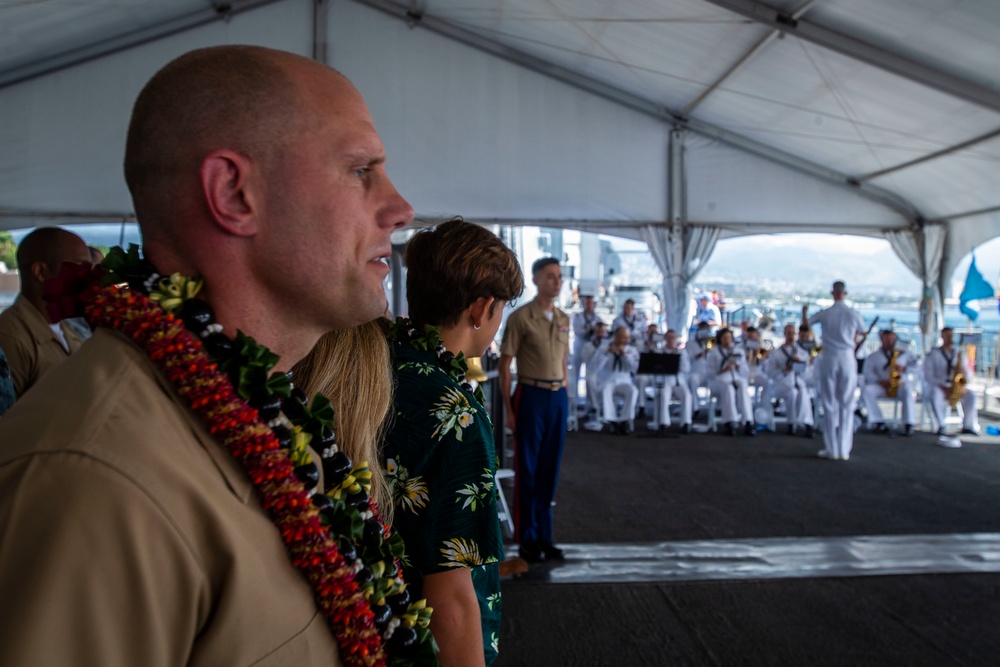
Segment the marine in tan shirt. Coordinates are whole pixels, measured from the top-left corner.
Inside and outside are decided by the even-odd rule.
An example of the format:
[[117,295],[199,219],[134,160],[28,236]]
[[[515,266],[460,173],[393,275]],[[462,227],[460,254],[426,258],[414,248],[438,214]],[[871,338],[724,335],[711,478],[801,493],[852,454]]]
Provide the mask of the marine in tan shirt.
[[139,348],[116,332],[98,329],[90,343],[50,372],[0,420],[0,594],[6,612],[0,627],[0,665],[142,665],[146,667],[189,665],[336,665],[336,644],[304,578],[292,566],[278,532],[260,506],[240,465],[217,443]]
[[[136,347],[113,332],[100,328],[80,351],[48,372],[0,421],[0,665],[189,666],[333,666],[341,664],[336,639],[303,575],[294,568],[276,527],[258,503],[248,478]],[[360,93],[338,72],[307,58],[258,46],[219,46],[186,53],[164,67],[148,82],[135,102],[126,143],[125,174],[143,237],[143,254],[161,276],[180,274],[204,279],[203,298],[226,337],[244,331],[281,358],[274,370],[287,371],[328,331],[353,327],[381,316],[387,306],[383,287],[393,231],[413,220],[413,210],[392,185],[385,171],[385,152]]]
[[[520,556],[531,562],[543,559],[562,560],[563,552],[553,543],[551,503],[554,497],[565,439],[568,402],[566,387],[570,321],[568,315],[554,305],[561,288],[561,269],[557,259],[549,257],[536,261],[532,268],[532,280],[539,290],[536,298],[510,315],[504,333],[499,364],[500,385],[507,412],[507,425],[514,430],[517,452],[517,497],[516,528]],[[511,396],[511,363],[515,358],[517,367],[517,389]]]
[[17,258],[21,282],[21,291],[14,304],[0,314],[0,347],[7,356],[16,395],[20,397],[38,381],[49,369],[65,360],[82,345],[82,337],[65,322],[53,325],[48,315],[43,297],[43,285],[46,280],[57,275],[64,262],[79,263],[90,261],[89,249],[80,237],[60,228],[37,228],[23,238],[17,249]]

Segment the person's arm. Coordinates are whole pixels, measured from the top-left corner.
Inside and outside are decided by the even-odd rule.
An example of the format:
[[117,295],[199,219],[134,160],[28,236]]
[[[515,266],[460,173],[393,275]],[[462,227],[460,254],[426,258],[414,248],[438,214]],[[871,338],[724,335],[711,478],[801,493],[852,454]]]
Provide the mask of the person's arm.
[[498,375],[501,395],[503,399],[505,410],[505,425],[512,430],[515,428],[515,414],[512,402],[511,389],[512,379],[511,368],[512,356],[501,353],[498,363]]
[[423,584],[423,594],[433,611],[430,628],[440,648],[438,659],[443,667],[477,667],[485,665],[485,658],[479,605],[472,582],[471,572],[468,568],[460,567],[448,571],[426,575]]
[[13,336],[0,335],[0,349],[3,349],[7,359],[12,384],[16,396],[20,397],[26,392],[26,387],[36,372],[34,367],[36,362],[33,353],[23,341]]
[[628,372],[632,374],[636,374],[638,370],[639,360],[639,353],[636,348],[626,349],[624,355],[625,365]]
[[563,380],[563,385],[568,387],[568,357],[564,356],[562,360]]
[[940,386],[944,388],[943,384],[939,380],[936,370],[934,357],[937,356],[932,352],[924,359],[923,366],[923,379],[927,386],[936,385]]

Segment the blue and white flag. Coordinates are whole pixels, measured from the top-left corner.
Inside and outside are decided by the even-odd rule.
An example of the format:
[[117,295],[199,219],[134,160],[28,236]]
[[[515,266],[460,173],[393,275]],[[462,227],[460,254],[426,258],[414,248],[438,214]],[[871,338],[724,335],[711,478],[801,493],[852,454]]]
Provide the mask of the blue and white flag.
[[992,298],[994,294],[993,287],[982,275],[977,268],[975,258],[973,254],[963,290],[959,298],[959,310],[973,321],[977,320],[979,313],[978,303],[976,303],[979,299]]

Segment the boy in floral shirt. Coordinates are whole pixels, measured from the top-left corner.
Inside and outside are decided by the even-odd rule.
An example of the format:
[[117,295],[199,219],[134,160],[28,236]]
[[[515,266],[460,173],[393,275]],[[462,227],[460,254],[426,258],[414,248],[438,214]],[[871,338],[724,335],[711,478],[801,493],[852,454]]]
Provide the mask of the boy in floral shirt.
[[394,422],[384,447],[387,472],[394,497],[393,525],[405,542],[408,561],[405,574],[417,598],[424,597],[435,610],[430,627],[439,645],[441,664],[489,665],[497,658],[500,617],[499,564],[504,558],[496,501],[496,456],[492,426],[480,389],[465,381],[466,357],[479,357],[486,351],[500,325],[503,307],[521,293],[524,283],[515,257],[495,235],[481,227],[455,219],[429,231],[418,233],[408,244],[405,253],[410,320],[398,319],[391,332],[397,381]]

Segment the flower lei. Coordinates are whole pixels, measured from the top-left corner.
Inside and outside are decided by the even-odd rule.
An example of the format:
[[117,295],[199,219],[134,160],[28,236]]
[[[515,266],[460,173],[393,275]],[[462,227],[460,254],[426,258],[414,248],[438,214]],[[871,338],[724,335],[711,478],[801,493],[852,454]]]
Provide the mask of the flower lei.
[[460,351],[457,355],[446,349],[440,336],[440,332],[434,325],[424,324],[421,331],[409,318],[397,317],[396,321],[389,326],[389,336],[395,341],[408,343],[416,349],[424,351],[434,351],[436,355],[438,366],[455,382],[465,390],[471,393],[482,406],[486,404],[484,392],[478,382],[475,386],[466,379],[468,366],[464,353]]
[[[203,281],[180,276],[160,277],[133,244],[127,253],[113,247],[101,267],[65,264],[59,276],[46,284],[46,296],[53,319],[84,315],[91,326],[117,329],[139,345],[206,425],[210,433],[242,466],[286,545],[292,564],[304,574],[336,638],[344,664],[352,667],[437,665],[436,645],[428,627],[431,611],[423,600],[412,602],[401,576],[402,540],[382,524],[376,503],[369,495],[371,473],[364,461],[356,465],[336,446],[332,405],[320,394],[311,401],[282,373],[269,373],[279,358],[240,331],[234,342],[223,334],[207,303],[196,297]],[[309,442],[319,443],[327,492],[315,492],[320,472],[307,451]]]

